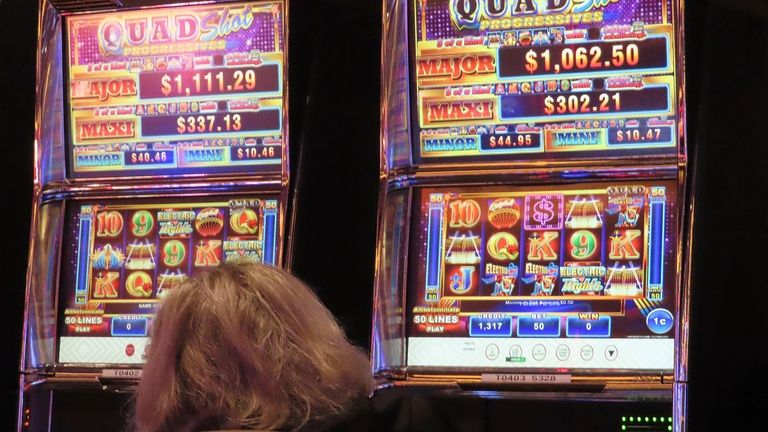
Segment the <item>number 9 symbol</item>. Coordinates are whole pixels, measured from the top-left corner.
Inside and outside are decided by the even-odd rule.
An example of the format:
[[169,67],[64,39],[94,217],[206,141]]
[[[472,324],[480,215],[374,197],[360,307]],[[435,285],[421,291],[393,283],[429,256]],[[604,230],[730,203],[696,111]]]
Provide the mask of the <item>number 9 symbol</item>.
[[163,262],[166,266],[171,267],[177,267],[183,263],[186,255],[186,250],[184,246],[180,241],[176,240],[171,240],[164,245],[163,250]]
[[594,254],[597,249],[597,238],[592,232],[585,230],[580,230],[573,233],[570,239],[571,253],[574,259],[582,260],[590,258]]
[[144,237],[148,235],[152,230],[154,226],[154,219],[151,213],[145,210],[142,210],[135,212],[131,219],[131,231],[134,236],[139,237]]

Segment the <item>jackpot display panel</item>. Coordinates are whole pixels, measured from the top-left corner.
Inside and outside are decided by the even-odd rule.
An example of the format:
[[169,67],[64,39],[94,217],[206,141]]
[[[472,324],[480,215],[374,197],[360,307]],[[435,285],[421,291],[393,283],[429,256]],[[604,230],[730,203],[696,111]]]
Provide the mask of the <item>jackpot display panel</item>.
[[65,90],[68,120],[67,163],[69,175],[74,178],[227,173],[279,170],[285,144],[284,118],[285,44],[283,29],[285,4],[282,0],[211,4],[67,16],[64,23],[67,86]]
[[681,124],[676,63],[677,20],[674,0],[560,0],[544,1],[522,0],[411,0],[410,47],[413,159],[415,164],[453,164],[464,162],[557,161],[628,157],[677,157],[679,147]]
[[451,187],[418,189],[414,195],[408,271],[407,330],[407,365],[414,367],[540,369],[577,370],[602,369],[669,372],[673,370],[675,301],[677,293],[676,262],[677,223],[676,184],[672,181],[645,181],[526,187]]
[[107,200],[95,202],[72,202],[66,207],[61,267],[58,360],[59,364],[143,364],[150,327],[159,302],[180,283],[197,272],[229,262],[250,262],[276,265],[281,230],[278,199],[274,197],[217,197],[205,199],[149,200]]

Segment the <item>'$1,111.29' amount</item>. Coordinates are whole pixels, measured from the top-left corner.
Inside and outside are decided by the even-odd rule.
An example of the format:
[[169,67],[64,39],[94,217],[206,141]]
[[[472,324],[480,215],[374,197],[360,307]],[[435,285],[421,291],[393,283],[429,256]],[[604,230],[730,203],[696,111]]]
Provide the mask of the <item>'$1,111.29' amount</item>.
[[173,76],[166,74],[161,78],[161,92],[166,96],[189,96],[197,94],[210,94],[215,93],[238,92],[253,90],[256,86],[256,73],[254,69],[238,70],[234,70],[220,71],[217,73],[210,72],[203,74],[199,72],[191,76],[191,82],[185,82],[185,78],[190,79],[189,75],[184,75],[180,73]]

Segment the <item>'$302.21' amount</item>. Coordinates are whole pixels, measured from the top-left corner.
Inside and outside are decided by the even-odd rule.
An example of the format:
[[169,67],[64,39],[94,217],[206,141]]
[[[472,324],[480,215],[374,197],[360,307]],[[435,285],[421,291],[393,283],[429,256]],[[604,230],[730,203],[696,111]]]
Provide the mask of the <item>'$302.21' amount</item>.
[[544,101],[544,111],[546,115],[559,114],[568,114],[617,111],[621,111],[621,93],[610,94],[606,93],[602,93],[598,95],[599,106],[592,106],[592,100],[591,95],[587,94],[567,96],[563,95],[555,97],[551,96],[546,97]]

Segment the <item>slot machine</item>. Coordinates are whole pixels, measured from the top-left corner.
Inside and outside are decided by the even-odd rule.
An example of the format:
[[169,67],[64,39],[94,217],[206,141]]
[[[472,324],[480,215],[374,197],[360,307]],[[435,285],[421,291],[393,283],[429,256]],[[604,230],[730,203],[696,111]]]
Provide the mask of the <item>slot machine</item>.
[[409,401],[411,430],[507,430],[510,425],[527,430],[685,430],[684,388],[687,378],[687,317],[690,204],[685,123],[682,3],[673,0],[543,1],[511,0],[391,0],[383,2],[381,184],[372,341],[372,366],[385,392],[402,392]]
[[124,430],[129,409],[127,403],[141,375],[153,319],[160,300],[188,276],[225,262],[248,261],[280,266],[288,264],[290,239],[287,92],[287,0],[193,2],[172,6],[162,1],[122,0],[84,2],[44,0],[40,2],[37,80],[34,199],[20,383],[19,431]]

